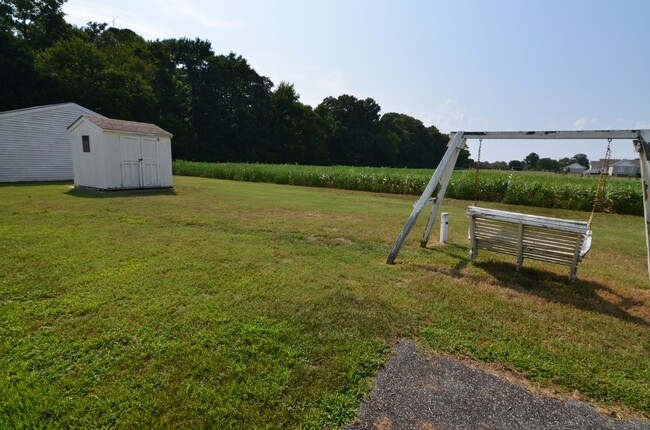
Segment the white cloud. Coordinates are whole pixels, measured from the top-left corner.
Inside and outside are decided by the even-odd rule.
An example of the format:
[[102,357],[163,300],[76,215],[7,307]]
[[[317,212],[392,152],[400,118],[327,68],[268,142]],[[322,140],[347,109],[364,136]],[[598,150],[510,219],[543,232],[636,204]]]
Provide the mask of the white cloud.
[[447,99],[437,107],[433,115],[435,120],[434,124],[438,129],[451,131],[452,128],[459,128],[464,122],[466,115],[466,110],[458,104],[458,102],[454,99]]
[[443,133],[462,130],[484,130],[491,126],[491,122],[486,118],[479,116],[471,116],[464,107],[460,106],[458,102],[454,99],[448,99],[439,104],[433,112],[427,112],[415,114],[409,112],[408,114],[421,119],[425,126],[433,125],[439,129]]
[[325,97],[337,97],[343,94],[351,94],[351,90],[348,85],[346,75],[338,70],[326,70],[316,66],[300,66],[295,69],[287,78],[279,79],[293,83],[301,95],[301,102],[315,107],[322,102]]
[[132,30],[146,39],[170,38],[177,36],[167,30],[155,19],[150,19],[135,12],[130,11],[117,7],[106,6],[103,2],[76,1],[64,4],[63,9],[66,15],[66,20],[71,23],[78,26],[83,26],[89,22],[107,23],[118,28],[127,28]]
[[592,118],[582,117],[575,121],[573,125],[575,130],[582,130],[589,125],[593,124],[597,122],[597,118]]
[[346,82],[346,78],[344,74],[337,70],[333,70],[324,73],[316,79],[317,84],[328,93],[337,96],[349,92]]
[[650,122],[646,121],[639,121],[638,123],[637,121],[634,128],[637,129],[650,129]]
[[189,1],[185,0],[166,0],[163,4],[166,13],[172,17],[182,15],[192,20],[196,21],[202,25],[209,28],[234,29],[240,29],[246,27],[244,23],[233,21],[212,19],[205,12],[200,10]]
[[474,116],[476,117],[470,117],[467,122],[468,126],[473,130],[475,130],[479,131],[487,129],[491,125],[490,121],[484,118],[479,116]]
[[165,0],[153,6],[147,2],[134,2],[130,5],[118,6],[95,0],[70,0],[62,6],[68,22],[78,26],[82,26],[91,21],[109,24],[118,28],[128,28],[145,38],[150,40],[180,37],[197,34],[196,27],[203,27],[211,29],[219,29],[234,30],[247,27],[244,23],[235,21],[214,19],[206,12],[196,7],[190,1],[182,0]]

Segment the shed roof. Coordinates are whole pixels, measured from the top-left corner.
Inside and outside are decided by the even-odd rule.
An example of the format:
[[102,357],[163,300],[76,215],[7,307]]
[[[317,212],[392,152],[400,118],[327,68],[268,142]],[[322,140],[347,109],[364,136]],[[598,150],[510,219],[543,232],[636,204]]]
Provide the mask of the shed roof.
[[154,124],[140,122],[103,118],[83,115],[68,128],[70,128],[83,117],[104,130],[123,132],[130,132],[154,135],[160,136],[161,135],[173,137],[172,133],[165,130]]
[[580,169],[587,170],[587,168],[580,164],[576,162],[573,163],[569,165],[565,167],[568,167],[566,168]]
[[0,118],[9,118],[17,116],[39,112],[44,112],[52,110],[66,107],[73,106],[77,108],[89,116],[95,116],[100,118],[104,118],[102,115],[82,106],[78,105],[79,104],[68,102],[70,103],[62,103],[38,106],[19,109],[12,110],[8,111],[0,112]]
[[623,167],[640,167],[640,162],[637,158],[636,160],[621,160],[613,164],[612,165],[612,166]]

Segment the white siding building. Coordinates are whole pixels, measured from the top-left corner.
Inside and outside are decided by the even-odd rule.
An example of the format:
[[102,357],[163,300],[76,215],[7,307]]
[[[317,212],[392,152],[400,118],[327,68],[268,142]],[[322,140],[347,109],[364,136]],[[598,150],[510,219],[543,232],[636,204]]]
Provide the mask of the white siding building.
[[587,171],[587,168],[576,162],[569,165],[565,167],[565,171],[570,174],[581,174],[586,171]]
[[609,170],[609,176],[623,176],[632,177],[640,175],[640,160],[620,160],[610,165]]
[[90,116],[81,116],[68,127],[70,136],[68,142],[71,143],[75,187],[103,190],[138,189],[143,188],[172,188],[172,171],[171,142],[172,134],[153,124],[102,118]]
[[70,139],[66,128],[81,115],[103,116],[74,103],[63,103],[10,111],[0,113],[0,182],[41,181],[50,181],[73,180],[72,158],[70,146]]
[[[611,176],[625,176],[632,177],[641,175],[640,166],[640,159],[630,160],[610,159],[608,165],[609,166],[606,173]],[[600,161],[590,161],[590,170],[584,173],[591,174],[599,174],[604,170],[605,160],[601,159]]]

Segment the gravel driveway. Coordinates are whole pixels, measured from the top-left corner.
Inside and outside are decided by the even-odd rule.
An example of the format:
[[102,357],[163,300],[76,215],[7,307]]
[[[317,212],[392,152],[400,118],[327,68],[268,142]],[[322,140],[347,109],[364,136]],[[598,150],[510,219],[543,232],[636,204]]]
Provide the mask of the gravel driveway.
[[430,355],[416,349],[416,344],[402,339],[395,347],[393,355],[386,368],[379,372],[371,395],[362,405],[357,421],[345,428],[349,430],[370,429],[390,430],[401,429],[433,430],[454,429],[563,429],[639,429],[650,430],[650,422],[640,420],[626,421],[605,417],[588,404],[574,400],[561,400],[532,392],[524,386],[457,361]]

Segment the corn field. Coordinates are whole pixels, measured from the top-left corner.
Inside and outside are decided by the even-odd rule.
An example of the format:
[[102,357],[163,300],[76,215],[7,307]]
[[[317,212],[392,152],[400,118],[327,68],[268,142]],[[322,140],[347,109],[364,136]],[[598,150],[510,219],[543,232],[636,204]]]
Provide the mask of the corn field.
[[[194,162],[178,160],[173,162],[173,170],[175,175],[195,176],[220,179],[342,189],[385,193],[418,195],[422,193],[434,170],[335,166],[315,166]],[[479,176],[477,200],[519,205],[587,211],[591,211],[598,182],[598,176],[582,176],[539,172],[515,172],[482,170]],[[642,190],[640,179],[632,178],[609,178],[606,189],[601,194],[598,210],[620,214],[643,215]],[[457,170],[453,175],[446,194],[448,198],[475,200],[475,170]]]

